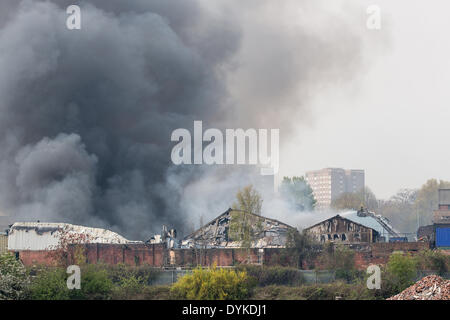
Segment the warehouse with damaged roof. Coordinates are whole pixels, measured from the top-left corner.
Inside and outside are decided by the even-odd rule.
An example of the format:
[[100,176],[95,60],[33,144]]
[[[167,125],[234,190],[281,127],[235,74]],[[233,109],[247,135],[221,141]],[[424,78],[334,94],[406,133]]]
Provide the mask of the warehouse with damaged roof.
[[248,219],[247,223],[251,226],[252,240],[249,247],[254,248],[282,248],[286,247],[286,243],[289,230],[296,230],[295,228],[277,220],[250,213],[246,213],[239,210],[234,210],[230,208],[228,210],[183,239],[181,242],[181,248],[205,247],[206,248],[237,248],[242,246],[240,240],[233,236],[232,230],[233,218],[238,219],[240,215],[247,215],[243,219]]
[[[266,265],[278,265],[282,256],[285,264],[296,263],[287,259],[286,250],[289,233],[298,229],[277,220],[236,210],[229,209],[211,221],[179,241],[176,240],[176,231],[163,226],[161,235],[156,235],[145,241],[131,241],[112,231],[99,228],[93,228],[62,223],[20,222],[13,224],[9,230],[8,241],[8,250],[14,253],[26,266],[41,265],[52,265],[56,263],[49,252],[55,251],[64,239],[77,240],[67,247],[67,263],[73,264],[75,250],[82,246],[86,263],[124,264],[134,266],[145,265],[161,268],[189,267],[200,265],[234,266],[243,263]],[[415,251],[426,247],[428,243],[377,243],[377,231],[371,228],[339,216],[335,216],[320,222],[307,229],[321,240],[341,243],[348,244],[356,251],[355,257],[358,261],[358,265],[362,267],[373,262],[383,263],[394,250]],[[242,222],[251,227],[247,230],[252,236],[252,241],[245,245],[236,236],[236,221],[239,226]]]
[[349,243],[369,243],[378,242],[379,238],[379,232],[374,229],[355,222],[349,219],[337,215],[335,216],[320,222],[310,227],[305,229],[305,231],[313,236],[320,243],[330,242]]

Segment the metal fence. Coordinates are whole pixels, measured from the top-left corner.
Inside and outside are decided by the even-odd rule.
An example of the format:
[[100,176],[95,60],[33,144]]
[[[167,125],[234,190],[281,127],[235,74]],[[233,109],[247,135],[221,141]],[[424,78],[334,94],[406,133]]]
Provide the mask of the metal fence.
[[322,271],[308,270],[298,270],[302,275],[305,282],[306,283],[310,284],[311,283],[329,283],[335,281],[335,272],[333,271],[321,270]]
[[169,270],[161,270],[157,277],[151,282],[151,285],[167,285],[175,283],[178,279],[187,274],[192,273],[192,270],[186,269],[173,269]]
[[[151,285],[169,285],[175,283],[178,279],[187,274],[193,273],[191,269],[171,269],[169,270],[161,270],[157,277],[151,282]],[[335,271],[325,271],[303,270],[298,270],[298,272],[302,274],[302,277],[305,283],[309,284],[314,283],[330,283],[335,281]]]
[[[336,281],[336,275],[334,271],[326,270],[298,270],[299,273],[301,273],[304,283],[308,284],[331,283]],[[187,274],[193,273],[191,269],[171,269],[169,270],[161,270],[157,277],[151,282],[151,285],[169,285],[175,283],[178,279]],[[426,276],[431,275],[437,274],[437,271],[419,271],[416,278],[416,281],[421,279]],[[445,279],[450,279],[450,272],[439,275],[439,276]]]

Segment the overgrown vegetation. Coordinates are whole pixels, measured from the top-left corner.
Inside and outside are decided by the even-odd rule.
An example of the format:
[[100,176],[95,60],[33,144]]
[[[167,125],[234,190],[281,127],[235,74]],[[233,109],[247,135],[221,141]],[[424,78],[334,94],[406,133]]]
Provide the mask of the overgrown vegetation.
[[68,276],[63,268],[49,268],[38,271],[38,272],[29,289],[28,294],[31,299],[42,300],[56,300],[79,299],[88,299],[92,300],[101,299],[110,299],[113,291],[113,285],[112,281],[108,275],[107,270],[94,265],[85,266],[81,271],[83,276],[82,281],[82,285],[80,290],[68,290],[66,282]]
[[240,188],[236,195],[236,202],[232,206],[233,209],[255,214],[260,216],[263,201],[261,195],[252,185],[248,185],[241,190]]
[[304,231],[300,233],[297,229],[292,229],[288,231],[286,247],[287,247],[287,252],[291,259],[296,262],[296,266],[301,269],[305,268],[304,264],[310,262],[317,257],[322,246],[314,240],[311,235]]
[[387,265],[386,266],[386,273],[391,276],[392,284],[394,289],[399,292],[405,289],[412,284],[413,284],[417,274],[416,261],[409,254],[397,253],[393,253],[390,257]]
[[285,267],[278,266],[270,267],[266,267],[254,265],[239,265],[236,270],[244,271],[252,278],[257,286],[281,285],[292,286],[298,286],[304,283],[304,279],[302,275],[297,268]]
[[229,230],[229,237],[231,241],[238,241],[241,247],[248,249],[252,248],[252,243],[256,240],[258,236],[263,230],[262,218],[244,211],[237,211],[233,210],[231,213],[231,218]]
[[253,242],[261,232],[263,228],[262,224],[262,220],[259,216],[261,213],[262,203],[263,201],[261,195],[254,189],[252,185],[249,185],[238,191],[236,195],[236,201],[232,206],[233,210],[231,214],[231,218],[229,232],[229,238],[233,241],[238,241],[242,247],[249,250]]
[[293,178],[284,177],[281,183],[280,188],[280,194],[282,198],[293,210],[300,211],[309,211],[313,210],[316,204],[316,201],[314,197],[312,188],[308,184],[303,176],[299,177],[294,176]]
[[269,286],[256,288],[252,298],[256,300],[334,300],[338,299],[347,300],[372,300],[379,299],[374,291],[367,289],[364,283],[352,284],[348,284],[342,281],[339,281],[327,284],[312,284],[300,286],[277,286],[273,285]]
[[345,280],[343,281],[351,282],[359,279],[362,277],[361,273],[356,269],[354,257],[355,254],[354,251],[345,246],[341,245],[336,246],[332,244],[327,244],[325,247],[318,260],[320,269],[329,270],[333,270],[335,273],[336,279]]
[[254,284],[248,276],[246,271],[237,271],[228,269],[212,267],[207,269],[201,268],[197,268],[193,270],[192,274],[185,275],[174,284],[171,289],[171,292],[175,298],[181,299],[198,300],[234,300],[245,299],[249,297]]
[[24,292],[30,281],[29,276],[26,269],[20,261],[16,260],[14,255],[7,252],[0,255],[0,300],[7,300],[20,299],[24,297]]
[[443,275],[449,271],[450,267],[450,256],[444,254],[438,250],[431,250],[427,249],[418,253],[416,257],[417,264],[417,268],[420,270],[431,271],[435,272],[439,275]]
[[[87,299],[92,300],[103,299],[136,299],[140,298],[145,299],[152,299],[154,295],[159,296],[161,287],[151,287],[152,281],[156,279],[161,271],[148,266],[134,267],[130,267],[123,265],[112,266],[102,265],[86,265],[81,267],[82,283],[80,290],[68,290],[66,283],[68,275],[64,268],[57,267],[32,270],[35,275],[31,283],[27,290],[26,297],[31,299],[42,300],[50,300]],[[168,288],[165,293],[165,297],[167,297]]]
[[[122,264],[113,266],[101,264],[95,265],[81,265],[81,290],[69,290],[66,283],[68,275],[64,267],[34,267],[27,270],[12,254],[0,255],[0,299],[27,299],[50,300],[85,299],[305,299],[309,300],[322,299],[385,299],[400,292],[417,280],[421,273],[434,273],[448,276],[448,272],[450,257],[437,250],[424,250],[413,256],[399,252],[392,254],[387,264],[382,267],[381,290],[369,290],[366,285],[367,275],[365,271],[357,270],[354,263],[353,251],[343,246],[326,246],[318,258],[317,268],[312,273],[316,272],[316,278],[311,277],[311,273],[304,274],[298,268],[277,266],[239,265],[232,269],[221,268],[195,269],[172,285],[154,285],[164,271],[148,266],[131,267]],[[334,277],[317,277],[321,270],[334,271]],[[329,282],[327,283],[310,283],[312,282]]]

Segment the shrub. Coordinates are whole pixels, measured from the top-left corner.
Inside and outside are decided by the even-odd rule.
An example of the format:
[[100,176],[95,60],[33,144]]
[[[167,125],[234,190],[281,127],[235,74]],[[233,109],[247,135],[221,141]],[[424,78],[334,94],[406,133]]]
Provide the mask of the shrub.
[[235,271],[233,270],[214,267],[210,269],[197,268],[193,270],[192,274],[188,274],[179,279],[172,287],[171,292],[174,297],[178,299],[203,300],[230,300],[243,299],[247,298],[253,285],[245,271]]
[[81,269],[81,288],[79,298],[82,299],[89,299],[93,300],[102,299],[110,299],[113,288],[112,280],[108,276],[108,271],[101,266],[92,265],[88,265]]
[[145,286],[144,282],[142,278],[135,275],[131,272],[129,272],[121,276],[118,284],[114,289],[113,295],[113,299],[135,299],[137,295],[141,294]]
[[334,270],[336,274],[336,278],[349,282],[354,280],[360,277],[360,275],[357,271],[355,267],[354,256],[355,255],[354,251],[350,249],[345,246],[341,245],[334,246],[333,244],[328,244],[324,251],[322,253],[319,258],[319,262],[323,269]]
[[449,271],[448,270],[450,265],[450,256],[447,256],[438,250],[432,250],[426,249],[419,252],[416,257],[418,269],[422,270],[431,271],[435,271],[438,275],[442,275]]
[[134,297],[138,294],[142,292],[143,288],[145,287],[142,283],[142,278],[138,278],[133,275],[131,275],[128,277],[123,278],[121,283],[119,287],[117,289],[119,290],[119,294],[125,299]]
[[71,298],[71,290],[68,289],[66,282],[67,276],[64,269],[60,268],[52,268],[50,269],[42,270],[38,272],[36,277],[33,279],[29,289],[29,298],[36,300],[67,300]]
[[113,288],[112,280],[108,278],[108,274],[106,270],[94,265],[87,265],[81,269],[81,289],[75,289],[71,290],[67,288],[67,281],[68,275],[64,268],[49,268],[38,272],[36,277],[33,280],[29,292],[31,299],[42,300],[56,300],[79,299],[110,299]]
[[364,283],[360,282],[355,284],[350,284],[340,281],[328,284],[317,284],[303,285],[298,287],[282,286],[277,286],[273,285],[269,286],[256,288],[252,297],[252,299],[261,300],[334,300],[338,297],[340,297],[344,300],[372,300],[376,299],[375,292],[372,290],[368,290]]
[[26,289],[29,283],[29,277],[26,269],[21,262],[17,260],[11,253],[6,252],[0,256],[0,300],[11,299],[19,299],[24,298]]
[[396,294],[404,290],[409,286],[413,284],[417,274],[416,261],[414,258],[409,255],[405,255],[401,253],[394,253],[390,255],[389,260],[383,273],[382,284],[382,288],[386,295],[391,295]]
[[148,300],[168,300],[172,298],[171,293],[171,287],[167,285],[155,285],[157,286],[151,285],[153,286],[145,286],[142,293],[142,298]]
[[133,268],[134,274],[134,276],[141,279],[142,284],[149,285],[151,285],[162,273],[161,269],[146,265],[145,265]]
[[287,250],[286,250],[289,255],[289,260],[295,261],[297,267],[303,269],[305,266],[306,261],[309,267],[311,267],[312,261],[316,258],[319,253],[322,246],[308,233],[304,231],[300,232],[296,230],[289,230],[287,236]]
[[133,277],[139,279],[139,283],[146,285],[150,285],[160,276],[162,271],[159,269],[151,266],[145,265],[137,267],[133,267],[127,266],[123,264],[113,266],[105,265],[102,267],[107,270],[108,276],[114,284],[120,285],[124,278]]

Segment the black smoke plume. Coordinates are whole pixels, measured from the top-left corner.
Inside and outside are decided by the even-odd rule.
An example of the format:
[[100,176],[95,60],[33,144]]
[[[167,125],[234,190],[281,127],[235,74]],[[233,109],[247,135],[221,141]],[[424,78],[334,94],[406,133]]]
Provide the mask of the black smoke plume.
[[[221,212],[214,204],[233,197],[236,175],[231,174],[225,179],[211,178],[212,170],[194,166],[174,167],[170,161],[171,133],[176,128],[192,129],[193,120],[201,120],[211,127],[230,127],[293,128],[302,121],[296,115],[305,114],[304,97],[318,86],[351,77],[360,65],[360,40],[339,17],[332,16],[330,29],[316,30],[307,23],[297,29],[284,29],[283,24],[268,12],[274,5],[272,1],[218,1],[214,5],[209,1],[184,0],[78,1],[82,11],[82,30],[66,29],[66,8],[75,1],[2,0],[0,8],[0,209],[18,220],[58,221],[110,228],[130,238],[143,239],[160,230],[162,223],[182,229],[196,215],[215,215]],[[312,14],[313,1],[304,1],[304,14]],[[217,210],[209,213],[192,213],[195,208]],[[203,188],[204,180],[216,183]],[[202,206],[207,200],[211,205]]]

